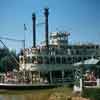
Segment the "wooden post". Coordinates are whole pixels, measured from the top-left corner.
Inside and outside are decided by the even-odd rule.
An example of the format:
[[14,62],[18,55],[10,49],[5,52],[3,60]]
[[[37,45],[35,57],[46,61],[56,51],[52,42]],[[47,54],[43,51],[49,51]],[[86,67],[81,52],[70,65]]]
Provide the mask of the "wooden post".
[[41,78],[40,74],[40,70],[39,73],[39,84],[40,82],[40,78]]
[[62,70],[62,83],[64,83],[64,70]]
[[52,85],[52,71],[50,71],[50,82]]

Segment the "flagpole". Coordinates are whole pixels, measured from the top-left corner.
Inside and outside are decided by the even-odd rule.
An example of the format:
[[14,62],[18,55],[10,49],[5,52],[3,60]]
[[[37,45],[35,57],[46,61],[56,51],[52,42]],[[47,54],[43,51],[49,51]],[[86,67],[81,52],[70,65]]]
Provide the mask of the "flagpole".
[[25,35],[26,27],[24,23],[24,35],[23,46],[25,50]]
[[24,50],[24,67],[23,74],[24,78],[23,76],[24,80],[25,81],[26,76],[25,72],[26,74],[26,70],[25,57],[25,35],[26,27],[24,23],[24,38],[23,42]]
[[25,30],[24,32],[24,37],[23,44],[25,50]]

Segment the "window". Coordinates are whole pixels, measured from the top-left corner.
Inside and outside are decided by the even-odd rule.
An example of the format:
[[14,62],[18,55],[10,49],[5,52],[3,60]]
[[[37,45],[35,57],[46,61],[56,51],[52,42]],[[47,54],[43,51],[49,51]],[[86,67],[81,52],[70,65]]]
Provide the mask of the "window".
[[62,64],[66,64],[66,58],[64,57],[62,57]]
[[49,57],[45,56],[44,59],[44,64],[49,64]]
[[32,63],[35,63],[33,64],[37,63],[36,57],[33,56],[32,59]]
[[73,58],[69,57],[66,59],[68,60],[68,64],[71,64],[72,63],[72,59]]
[[24,57],[20,57],[20,63],[22,64],[24,59],[22,58]]
[[78,62],[79,62],[83,59],[81,57],[78,57]]
[[40,56],[38,56],[37,59],[38,64],[42,64],[43,62],[43,58]]
[[25,56],[24,58],[24,62],[26,65],[27,61],[27,58]]
[[91,56],[88,56],[88,59],[91,59]]
[[53,77],[56,78],[62,78],[62,76],[61,71],[53,71],[52,74]]
[[56,63],[59,64],[61,63],[61,58],[60,57],[56,57]]
[[96,45],[96,49],[100,48],[98,47],[100,46]]
[[66,79],[70,79],[73,80],[71,79],[75,76],[73,76],[73,72],[69,70],[65,71],[64,77],[68,78]]
[[79,53],[80,55],[79,50],[76,50],[76,54],[79,55]]
[[29,57],[27,57],[27,63],[32,63],[32,59]]
[[87,58],[85,57],[82,59],[87,60]]
[[51,64],[55,64],[55,57],[53,56],[50,57],[50,62]]
[[77,57],[73,57],[73,63],[76,63],[77,61]]

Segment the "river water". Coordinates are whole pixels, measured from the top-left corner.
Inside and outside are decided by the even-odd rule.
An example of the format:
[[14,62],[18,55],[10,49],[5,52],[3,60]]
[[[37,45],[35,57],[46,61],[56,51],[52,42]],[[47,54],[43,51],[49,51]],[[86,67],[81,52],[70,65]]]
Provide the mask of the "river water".
[[[47,90],[46,91],[44,90],[40,91],[42,90],[34,90],[36,91],[32,90],[34,91],[0,91],[0,100],[47,100],[48,97]],[[44,93],[44,91],[45,91],[45,92]]]
[[[69,88],[65,86],[63,87],[59,87],[48,89],[39,89],[35,90],[37,89],[33,90],[19,90],[15,91],[9,90],[0,90],[0,100],[51,100],[50,98],[51,96],[55,97],[54,94],[58,94],[57,95],[59,94],[60,97],[60,94],[62,98],[64,95],[64,98],[65,98],[70,95],[72,95],[72,88]],[[65,100],[67,99],[59,99],[61,100]],[[58,99],[54,99],[52,100],[57,100]]]

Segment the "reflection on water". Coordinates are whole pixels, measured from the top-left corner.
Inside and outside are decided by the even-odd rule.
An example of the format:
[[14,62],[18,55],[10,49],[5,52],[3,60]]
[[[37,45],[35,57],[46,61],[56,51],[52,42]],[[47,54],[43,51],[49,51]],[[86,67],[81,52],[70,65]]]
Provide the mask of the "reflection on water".
[[0,100],[33,100],[31,96],[30,97],[26,95],[22,94],[24,95],[15,95],[11,94],[13,95],[9,94],[11,95],[0,95]]
[[[61,97],[65,96],[66,97],[70,95],[72,95],[72,88],[70,88],[63,86],[65,87],[59,87],[50,89],[46,89],[32,90],[27,91],[23,90],[19,91],[13,91],[9,90],[8,92],[7,90],[3,91],[5,90],[1,91],[0,89],[0,100],[50,100],[48,99],[52,96],[56,96],[53,94],[57,94],[58,96],[58,94],[62,96]],[[67,100],[65,99],[60,99],[63,100]],[[55,100],[57,99],[52,99]]]
[[1,97],[0,95],[0,100],[27,100],[29,99],[25,99],[24,96],[18,95],[2,95]]
[[[48,96],[48,94],[45,93],[46,93],[40,90],[37,91],[21,91],[21,92],[20,91],[15,92],[15,91],[11,91],[9,92],[9,91],[6,91],[6,92],[0,92],[0,100],[45,100],[45,98],[48,98],[46,96]],[[47,99],[46,100],[47,100]]]

